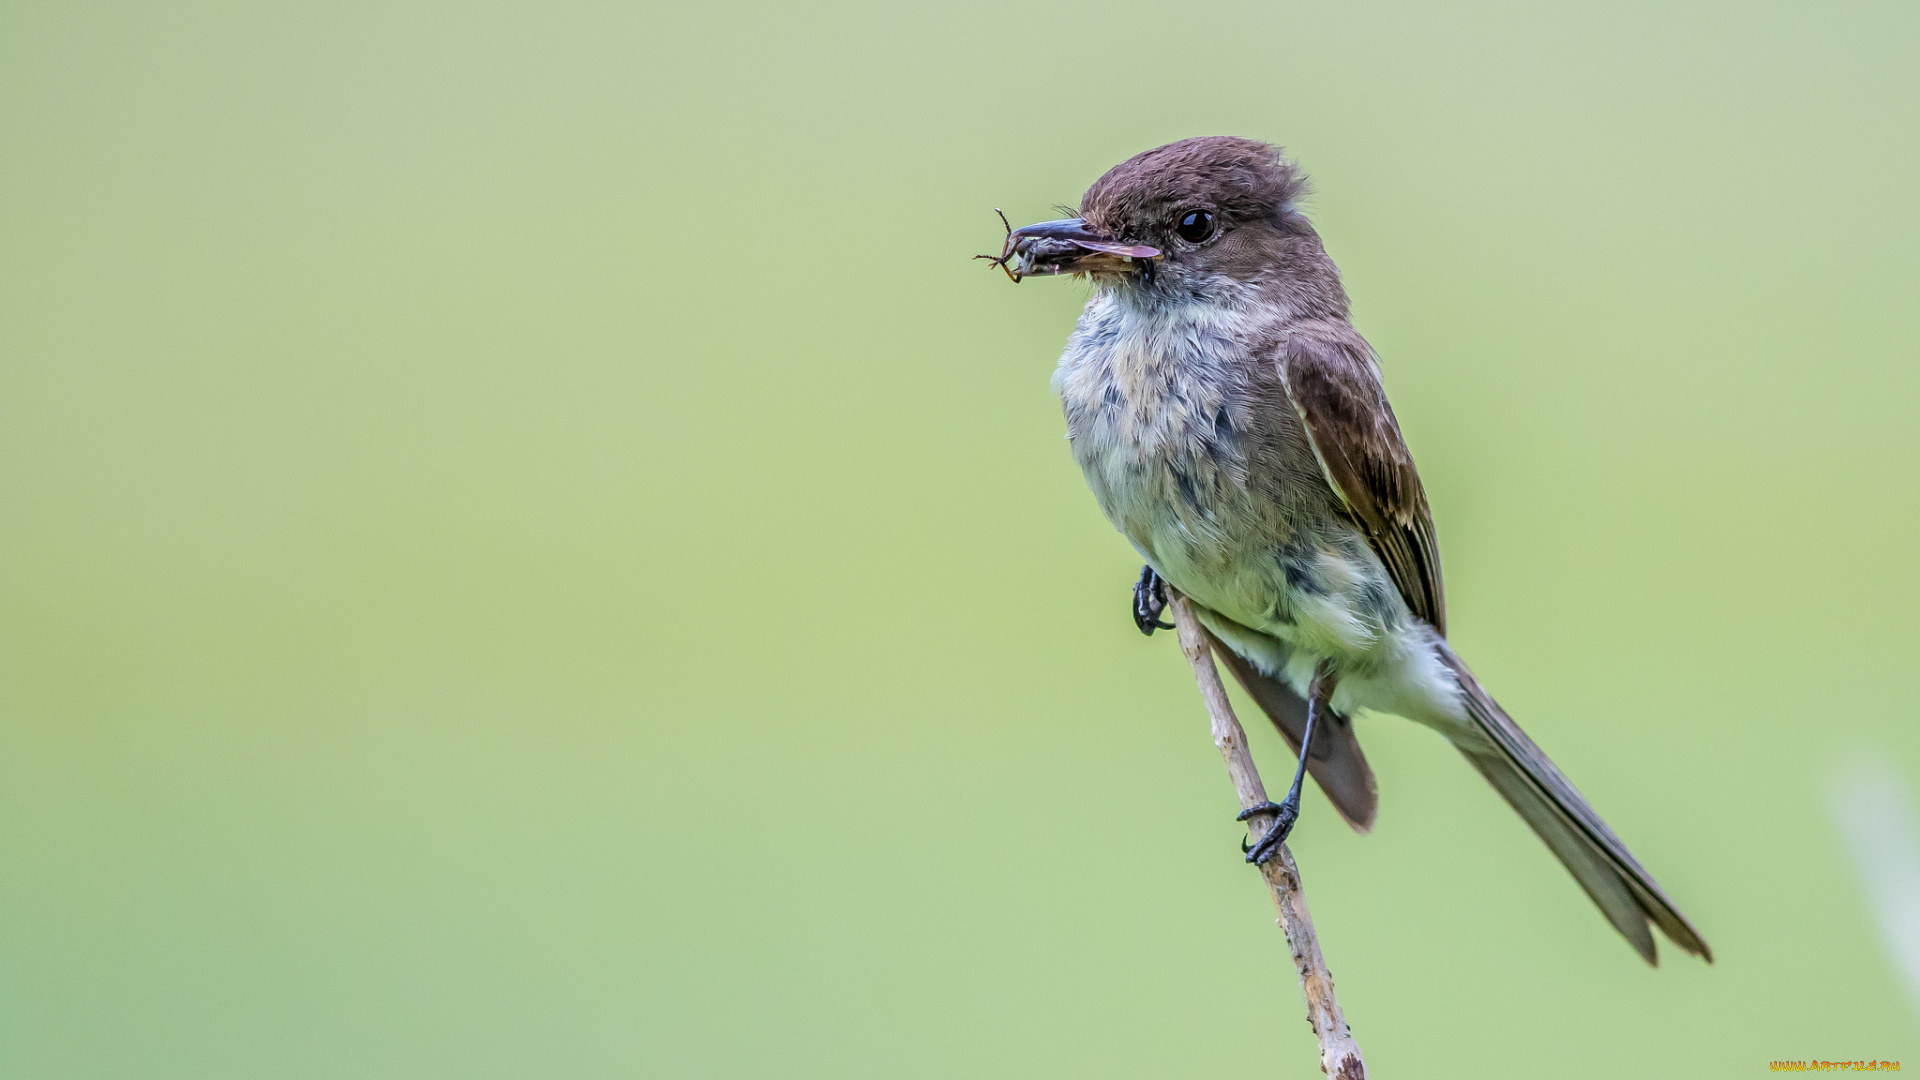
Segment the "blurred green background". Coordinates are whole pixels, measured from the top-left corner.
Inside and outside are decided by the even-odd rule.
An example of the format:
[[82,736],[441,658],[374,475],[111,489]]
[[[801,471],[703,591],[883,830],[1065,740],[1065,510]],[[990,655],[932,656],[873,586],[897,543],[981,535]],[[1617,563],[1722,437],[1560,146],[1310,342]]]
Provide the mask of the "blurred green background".
[[[1391,717],[1360,720],[1383,790],[1376,834],[1351,835],[1314,791],[1294,843],[1344,1004],[1379,1077],[1747,1076],[1776,1058],[1920,1058],[1920,1034],[1820,795],[1850,746],[1920,775],[1914,704],[1920,288],[1920,9],[1911,4],[1319,5],[12,4],[0,7],[0,1072],[9,1077],[1119,1077],[1319,1075],[1298,992],[1263,889],[1238,859],[1234,800],[1175,644],[1137,635],[1125,612],[1137,560],[1082,489],[1046,379],[1085,290],[1062,280],[1013,285],[968,257],[999,246],[994,207],[1031,222],[1131,153],[1189,134],[1238,133],[1283,142],[1318,181],[1309,209],[1342,267],[1437,508],[1458,646],[1700,925],[1721,959],[1645,969],[1520,823],[1436,736]],[[1271,779],[1292,761],[1264,724],[1253,735]]]

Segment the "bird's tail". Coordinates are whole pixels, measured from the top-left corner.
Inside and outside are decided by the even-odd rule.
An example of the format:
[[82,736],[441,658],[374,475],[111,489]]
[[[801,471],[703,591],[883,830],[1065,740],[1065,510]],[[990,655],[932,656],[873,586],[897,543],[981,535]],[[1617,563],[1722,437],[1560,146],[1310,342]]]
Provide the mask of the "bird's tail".
[[1467,712],[1484,740],[1455,743],[1464,755],[1547,844],[1609,920],[1649,964],[1657,964],[1656,948],[1648,923],[1653,922],[1679,947],[1712,962],[1710,947],[1566,777],[1478,683],[1468,668],[1443,642],[1440,653],[1457,676]]

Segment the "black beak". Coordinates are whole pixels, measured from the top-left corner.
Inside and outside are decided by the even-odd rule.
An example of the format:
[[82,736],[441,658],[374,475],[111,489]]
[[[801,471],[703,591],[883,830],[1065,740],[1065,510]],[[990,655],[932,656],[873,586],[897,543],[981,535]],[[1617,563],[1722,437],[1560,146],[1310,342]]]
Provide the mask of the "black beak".
[[1062,240],[1077,242],[1106,243],[1111,242],[1109,238],[1103,237],[1089,230],[1083,218],[1071,218],[1037,223],[1012,231],[1011,236],[1015,240],[1028,238]]
[[1119,271],[1130,268],[1137,261],[1151,272],[1151,261],[1161,255],[1160,250],[1150,246],[1128,244],[1116,238],[1102,235],[1089,229],[1083,218],[1072,218],[1034,224],[1009,232],[1000,261],[1015,279],[1032,274],[1080,273],[1095,270]]

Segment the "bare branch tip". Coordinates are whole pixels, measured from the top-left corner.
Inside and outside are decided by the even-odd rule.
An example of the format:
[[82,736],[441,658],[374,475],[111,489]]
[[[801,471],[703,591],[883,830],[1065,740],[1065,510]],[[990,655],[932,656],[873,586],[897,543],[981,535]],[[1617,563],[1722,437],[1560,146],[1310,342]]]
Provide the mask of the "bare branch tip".
[[[1282,842],[1271,859],[1259,866],[1280,916],[1276,921],[1284,932],[1296,964],[1308,1010],[1308,1019],[1320,1044],[1322,1069],[1331,1080],[1365,1080],[1365,1066],[1333,991],[1333,982],[1321,953],[1293,857]],[[1211,652],[1215,644],[1210,634],[1201,626],[1187,597],[1170,585],[1165,589],[1182,650],[1191,665],[1211,722],[1215,744],[1222,753],[1243,808],[1266,802],[1265,789],[1247,746],[1244,731],[1232,709]],[[1261,827],[1261,835],[1274,824],[1271,815],[1248,822]]]

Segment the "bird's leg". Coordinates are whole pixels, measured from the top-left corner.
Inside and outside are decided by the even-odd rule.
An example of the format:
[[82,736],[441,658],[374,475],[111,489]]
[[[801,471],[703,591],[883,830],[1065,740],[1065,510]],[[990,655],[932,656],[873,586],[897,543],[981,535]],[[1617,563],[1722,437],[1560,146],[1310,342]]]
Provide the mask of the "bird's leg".
[[1156,629],[1174,629],[1173,625],[1159,620],[1167,604],[1165,583],[1149,564],[1143,567],[1141,574],[1133,589],[1133,617],[1136,625],[1143,634],[1151,636]]
[[1275,820],[1264,836],[1250,847],[1243,843],[1247,861],[1257,865],[1273,858],[1289,835],[1298,817],[1303,784],[1311,744],[1320,714],[1332,709],[1329,703],[1335,681],[1324,660],[1316,667],[1307,697],[1307,712],[1296,771],[1288,793],[1281,803],[1266,802],[1241,812],[1236,819],[1242,821],[1259,814],[1271,814]]

